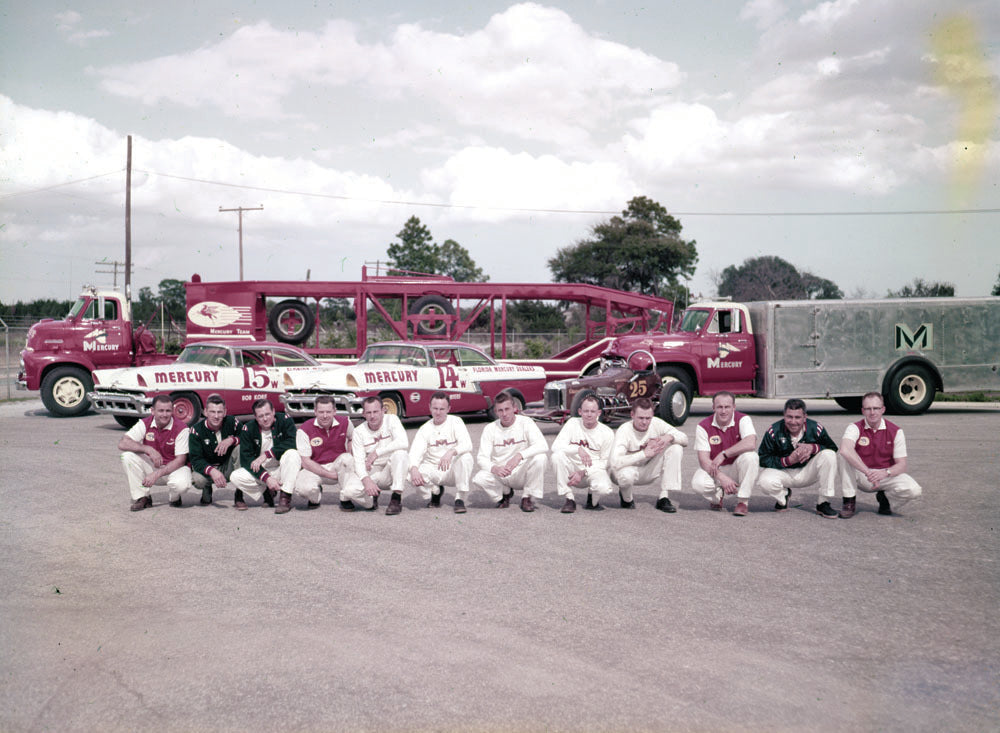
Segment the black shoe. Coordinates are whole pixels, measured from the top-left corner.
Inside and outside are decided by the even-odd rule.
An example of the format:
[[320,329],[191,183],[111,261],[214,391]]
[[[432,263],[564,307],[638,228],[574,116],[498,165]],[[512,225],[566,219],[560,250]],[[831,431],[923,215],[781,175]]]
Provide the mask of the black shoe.
[[340,500],[340,511],[345,512],[355,512],[356,508],[352,501],[346,500]]
[[374,511],[378,509],[378,496],[374,496],[372,499],[372,506],[364,510],[366,511]]
[[848,519],[854,516],[856,512],[856,497],[843,498],[843,507],[839,514],[840,518]]
[[454,513],[459,514],[466,513],[466,507],[464,501],[461,499],[455,499],[454,506]]
[[152,506],[151,496],[144,496],[134,501],[130,507],[130,511],[134,512],[143,510]]
[[244,511],[248,509],[242,490],[236,489],[234,493],[234,508],[241,511]]
[[892,514],[891,506],[883,490],[878,490],[876,493],[876,498],[879,506],[877,514],[887,516]]
[[623,496],[621,491],[619,491],[620,503],[621,508],[626,509],[635,509],[635,500],[626,501]]
[[263,494],[263,501],[268,507],[275,508],[275,491],[269,488],[265,488]]
[[593,509],[593,498],[592,494],[588,493],[585,505],[586,510],[587,509]]
[[508,492],[503,494],[502,499],[496,504],[497,508],[508,508],[510,501],[514,494],[514,490],[512,489]]
[[676,513],[676,508],[668,497],[660,497],[656,503],[655,508],[661,511],[668,513]]
[[391,496],[389,504],[386,509],[385,514],[388,515],[396,515],[401,513],[401,495],[397,492],[393,492]]
[[781,512],[786,511],[789,507],[789,503],[791,492],[792,494],[790,487],[785,489],[786,494],[784,503],[780,502],[776,502],[774,509],[775,512]]
[[321,502],[315,502],[309,501],[307,505],[307,509],[315,509],[320,507],[321,506]]
[[833,519],[838,517],[838,512],[834,509],[833,509],[827,500],[816,505],[816,512],[824,518]]
[[213,496],[213,489],[211,484],[202,490],[202,496],[200,500],[200,504],[204,505],[208,505],[212,504]]
[[594,503],[590,494],[588,494],[587,504],[585,505],[585,509],[593,511],[603,511],[605,508],[598,503]]
[[179,496],[178,498],[169,502],[169,506],[176,508],[181,508],[183,505],[182,499]]
[[575,500],[571,498],[567,498],[564,505],[561,509],[561,513],[574,513],[576,510],[576,505]]
[[284,491],[280,491],[278,505],[275,509],[275,514],[281,514],[288,513],[291,509],[291,494],[289,494]]
[[439,491],[432,493],[428,507],[437,508],[441,506],[441,502],[444,490],[444,486],[439,486]]

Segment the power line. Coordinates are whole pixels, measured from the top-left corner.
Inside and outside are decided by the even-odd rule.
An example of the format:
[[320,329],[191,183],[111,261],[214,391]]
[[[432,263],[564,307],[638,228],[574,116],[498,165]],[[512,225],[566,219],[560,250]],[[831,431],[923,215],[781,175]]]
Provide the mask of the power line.
[[[621,210],[508,207],[481,205],[468,205],[396,199],[383,199],[356,197],[310,191],[254,186],[169,174],[149,170],[133,169],[139,172],[167,178],[223,187],[271,193],[363,203],[462,210],[476,210],[521,213],[543,213],[581,215],[621,215]],[[701,217],[781,217],[910,216],[933,215],[971,215],[1000,213],[1000,208],[970,208],[964,209],[889,210],[855,211],[773,211],[669,211],[672,216]],[[120,173],[122,169],[115,171],[41,188],[7,194],[0,194],[1,199],[46,191]]]
[[4,199],[19,196],[42,192],[76,184],[121,173],[125,168],[121,169],[88,177],[69,181],[63,183],[55,184],[50,186],[5,194],[0,194],[0,199]]

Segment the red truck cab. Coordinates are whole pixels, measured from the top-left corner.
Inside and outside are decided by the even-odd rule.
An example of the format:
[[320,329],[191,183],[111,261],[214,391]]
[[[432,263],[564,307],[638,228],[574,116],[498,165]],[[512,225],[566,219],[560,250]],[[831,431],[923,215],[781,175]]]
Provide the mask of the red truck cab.
[[657,371],[663,379],[674,378],[683,383],[692,396],[698,393],[708,395],[724,390],[739,394],[753,393],[757,366],[753,328],[746,305],[729,302],[703,302],[691,306],[685,311],[677,328],[669,331],[655,331],[618,337],[611,346],[608,352],[622,358],[639,349],[645,349],[653,355],[657,365]]
[[29,330],[25,349],[21,353],[21,368],[17,384],[18,389],[39,390],[45,407],[54,415],[64,417],[82,414],[91,407],[86,394],[93,389],[92,370],[172,361],[174,357],[156,353],[155,338],[147,330],[140,328],[133,332],[129,302],[120,293],[87,288],[78,298],[67,317],[61,320],[45,319],[33,325]]

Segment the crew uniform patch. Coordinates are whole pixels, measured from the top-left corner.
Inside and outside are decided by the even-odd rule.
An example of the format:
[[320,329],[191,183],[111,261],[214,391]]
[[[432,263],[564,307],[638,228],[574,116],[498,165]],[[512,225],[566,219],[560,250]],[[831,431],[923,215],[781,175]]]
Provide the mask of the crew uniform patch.
[[857,445],[862,447],[870,445],[870,439],[866,436],[861,436],[857,442]]
[[709,437],[709,443],[712,445],[719,445],[722,441],[721,436],[717,435],[713,435]]
[[146,440],[151,442],[155,441],[155,433],[151,431],[152,432],[147,432],[145,438]]
[[310,439],[310,446],[317,447],[323,444],[323,438],[320,436],[316,436]]

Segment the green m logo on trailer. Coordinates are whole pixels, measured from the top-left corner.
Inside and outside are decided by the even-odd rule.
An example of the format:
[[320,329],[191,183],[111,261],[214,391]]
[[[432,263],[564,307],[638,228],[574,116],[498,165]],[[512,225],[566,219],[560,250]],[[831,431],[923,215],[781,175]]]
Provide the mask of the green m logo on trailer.
[[895,326],[895,347],[896,351],[913,349],[928,350],[933,350],[933,323],[923,323],[917,328],[915,332],[911,332],[906,324],[898,323]]

